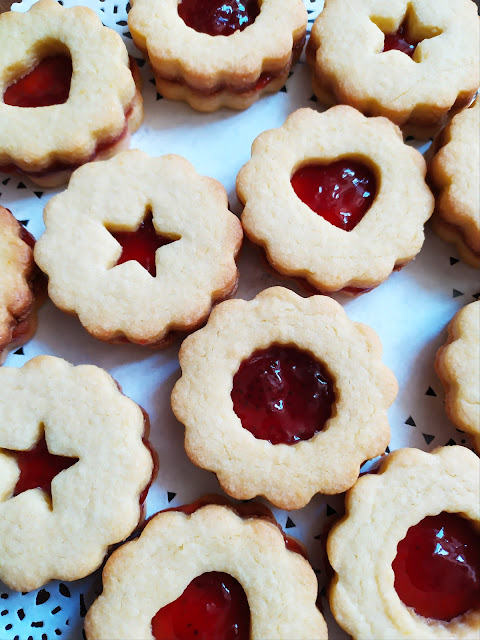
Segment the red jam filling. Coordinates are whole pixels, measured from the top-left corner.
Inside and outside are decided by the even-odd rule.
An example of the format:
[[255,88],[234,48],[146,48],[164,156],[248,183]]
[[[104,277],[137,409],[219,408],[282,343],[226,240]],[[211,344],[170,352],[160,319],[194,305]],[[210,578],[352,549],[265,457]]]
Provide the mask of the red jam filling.
[[227,36],[231,35],[236,31],[242,31],[255,21],[260,12],[258,0],[182,0],[178,7],[178,13],[187,26],[199,32],[214,36],[222,35]]
[[132,260],[136,261],[154,277],[156,276],[156,269],[155,258],[156,250],[175,241],[158,234],[155,229],[153,223],[152,214],[150,213],[141,224],[136,231],[122,231],[118,232],[110,231],[111,235],[119,242],[122,247],[122,252],[117,264],[118,265]]
[[459,515],[444,512],[436,516],[429,516],[408,530],[406,537],[398,544],[397,555],[392,565],[395,576],[394,586],[399,597],[405,605],[411,607],[421,616],[443,621],[448,621],[480,606],[480,536],[469,521]]
[[55,455],[49,452],[44,434],[42,437],[32,449],[25,451],[9,451],[15,458],[20,471],[19,478],[13,492],[13,497],[31,489],[40,488],[51,498],[51,483],[56,475],[74,465],[79,459]]
[[23,107],[42,107],[65,103],[69,96],[72,73],[72,62],[70,57],[63,55],[59,55],[46,58],[39,63],[32,71],[9,86],[6,90],[3,97],[4,103],[12,106]]
[[395,34],[385,34],[383,53],[392,50],[397,50],[402,52],[411,57],[412,57],[418,43],[410,38],[407,32],[407,28],[406,21],[404,21]]
[[335,398],[332,380],[325,367],[306,352],[291,346],[274,345],[266,349],[254,352],[249,358],[242,362],[233,380],[232,398],[234,411],[241,421],[243,427],[252,433],[256,438],[269,441],[273,444],[285,443],[290,445],[302,440],[308,440],[321,430],[331,415]]
[[335,226],[346,231],[350,231],[358,224],[370,207],[376,195],[376,181],[373,172],[360,162],[348,159],[343,159],[328,165],[310,164],[302,167],[295,172],[291,179],[292,186],[297,196],[316,213]]

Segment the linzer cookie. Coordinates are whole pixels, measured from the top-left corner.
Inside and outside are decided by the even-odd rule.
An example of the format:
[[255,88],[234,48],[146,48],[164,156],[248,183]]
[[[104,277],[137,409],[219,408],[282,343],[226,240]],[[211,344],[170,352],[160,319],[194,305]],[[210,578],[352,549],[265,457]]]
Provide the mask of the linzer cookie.
[[480,147],[479,139],[480,121],[480,103],[478,98],[473,105],[454,117],[450,124],[442,131],[436,144],[441,147],[431,161],[429,171],[437,195],[435,212],[431,222],[434,229],[441,238],[454,243],[464,261],[475,267],[480,268]]
[[39,277],[40,273],[33,260],[33,248],[35,241],[33,237],[14,217],[10,211],[0,205],[0,365],[4,361],[9,351],[16,349],[29,340],[34,334],[37,322],[36,315],[36,308],[42,296]]
[[448,328],[448,342],[438,350],[435,367],[445,389],[445,406],[449,418],[458,428],[472,435],[477,451],[480,452],[480,300],[466,306],[455,315]]
[[115,381],[102,369],[88,365],[74,367],[62,359],[42,355],[30,361],[21,369],[3,367],[0,373],[0,579],[12,588],[21,591],[36,589],[52,579],[75,580],[88,575],[100,566],[109,547],[127,538],[137,526],[142,515],[142,506],[149,484],[154,479],[154,464],[150,450],[144,441],[148,436],[148,424],[140,407],[121,393]]
[[194,108],[201,111],[213,111],[224,106],[236,109],[245,109],[265,94],[277,92],[285,83],[291,66],[299,57],[304,45],[307,21],[307,13],[302,0],[181,0],[162,0],[135,0],[128,17],[128,24],[135,43],[152,64],[158,91],[167,98],[186,101]]
[[244,509],[213,504],[204,506],[193,504],[176,510],[159,513],[150,520],[139,539],[128,543],[115,551],[103,569],[103,592],[92,605],[85,620],[86,638],[90,640],[113,638],[117,640],[192,638],[200,640],[253,640],[294,638],[300,640],[327,640],[327,626],[316,605],[317,579],[308,562],[298,553],[293,551],[274,520],[246,514]]
[[307,49],[307,59],[313,69],[313,88],[321,102],[328,105],[339,103],[351,105],[367,115],[386,116],[398,125],[425,134],[442,126],[450,112],[463,108],[471,101],[479,85],[479,25],[476,4],[471,0],[457,0],[452,10],[452,0],[360,0],[353,6],[349,0],[327,0],[324,9],[315,21]]
[[364,475],[346,495],[346,516],[330,531],[327,544],[328,558],[335,572],[329,595],[331,609],[337,621],[354,640],[369,638],[444,640],[450,639],[473,640],[480,636],[480,459],[465,447],[452,446],[435,449],[431,454],[414,449],[402,449],[388,455],[377,475]]
[[187,160],[173,155],[153,158],[138,150],[124,151],[107,162],[89,163],[73,173],[67,190],[48,202],[44,215],[46,231],[36,245],[35,258],[40,267],[49,277],[49,294],[54,303],[64,311],[77,314],[85,329],[97,338],[110,342],[128,341],[143,345],[165,346],[178,331],[192,331],[206,319],[214,303],[227,297],[236,289],[238,276],[235,258],[243,239],[239,219],[229,211],[226,191],[216,180],[198,175]]
[[400,269],[420,252],[424,239],[423,225],[433,212],[433,197],[425,183],[426,163],[419,152],[403,143],[400,129],[384,118],[367,118],[353,108],[341,105],[322,113],[301,108],[289,116],[282,127],[262,133],[252,144],[252,158],[240,171],[237,178],[237,195],[245,205],[241,223],[249,238],[264,249],[269,263],[280,273],[305,280],[319,292],[344,291],[353,295],[378,286],[395,270]]
[[111,29],[104,27],[94,12],[86,7],[64,8],[54,0],[41,0],[25,13],[11,11],[0,15],[0,94],[4,97],[0,102],[0,171],[23,173],[39,185],[54,186],[67,181],[73,169],[88,161],[109,157],[129,144],[129,133],[137,129],[143,118],[143,100],[132,75],[139,77],[136,69],[130,69],[128,54],[120,36]]
[[234,498],[246,500],[261,494],[280,508],[297,509],[306,505],[315,493],[333,494],[343,492],[356,481],[361,463],[384,452],[390,437],[386,411],[396,397],[397,383],[392,373],[381,361],[381,344],[375,332],[365,325],[350,321],[340,305],[329,297],[315,296],[305,299],[284,288],[276,287],[265,290],[252,301],[234,300],[224,302],[215,308],[206,326],[184,341],[179,354],[182,376],[172,392],[172,407],[177,419],[185,425],[185,447],[188,455],[195,464],[216,473],[223,489]]

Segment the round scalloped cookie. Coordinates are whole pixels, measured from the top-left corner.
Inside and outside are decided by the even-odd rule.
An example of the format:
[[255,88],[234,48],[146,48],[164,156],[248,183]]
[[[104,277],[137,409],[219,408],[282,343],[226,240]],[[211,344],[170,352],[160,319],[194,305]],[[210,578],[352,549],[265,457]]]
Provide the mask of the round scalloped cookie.
[[[404,144],[399,129],[385,118],[367,118],[351,107],[340,105],[321,113],[308,109],[300,109],[289,116],[283,126],[260,134],[252,145],[252,157],[237,175],[237,195],[245,205],[241,220],[247,236],[266,251],[267,259],[274,269],[285,275],[306,279],[318,292],[333,292],[344,289],[363,290],[378,286],[396,269],[401,268],[418,254],[424,241],[423,225],[433,212],[434,198],[425,183],[426,163],[418,151]],[[359,161],[373,173],[376,184],[376,194],[369,208],[353,229],[349,231],[336,227],[300,200],[292,186],[292,177],[300,168],[314,164],[330,166],[340,159]]]
[[445,405],[448,417],[458,428],[470,434],[473,438],[477,452],[480,452],[480,301],[476,301],[463,308],[455,315],[448,328],[448,339],[446,344],[440,348],[437,354],[435,365],[436,372],[441,380],[446,392]]
[[[170,155],[154,158],[138,150],[129,150],[106,162],[91,163],[80,168],[73,174],[67,190],[50,200],[44,211],[46,231],[36,245],[35,258],[39,266],[49,277],[49,294],[53,302],[64,311],[77,314],[86,330],[99,339],[111,342],[128,340],[142,345],[163,346],[179,331],[192,331],[206,319],[214,303],[228,296],[236,289],[239,274],[234,259],[240,248],[243,234],[237,217],[229,211],[226,191],[216,180],[198,175],[191,164],[180,156]],[[134,258],[120,264],[123,245],[111,234],[137,231],[151,211],[154,234],[171,242],[151,253],[156,272],[155,278]]]
[[329,595],[331,609],[337,621],[354,640],[369,638],[440,640],[475,640],[480,634],[480,610],[475,609],[448,622],[423,617],[402,602],[394,586],[395,575],[392,566],[397,554],[397,545],[405,538],[408,530],[427,517],[443,513],[460,514],[473,523],[478,534],[480,530],[480,461],[476,455],[464,447],[453,446],[435,449],[431,454],[415,449],[402,449],[389,454],[381,466],[378,475],[364,475],[346,495],[346,515],[331,529],[327,544],[328,558],[335,572]]
[[[200,111],[213,111],[224,106],[236,109],[245,109],[264,94],[277,92],[285,83],[291,66],[299,57],[304,45],[307,22],[307,13],[302,0],[259,0],[259,13],[254,22],[230,35],[213,35],[190,28],[179,15],[178,0],[134,0],[128,19],[129,28],[136,45],[150,61],[154,72],[158,91],[167,98],[187,101],[191,107]],[[232,9],[231,13],[223,18],[226,22],[236,12]],[[230,8],[231,3],[226,3],[226,7]],[[198,0],[200,7],[203,0]]]
[[[152,455],[142,439],[148,435],[144,415],[139,406],[121,393],[116,383],[104,370],[90,365],[74,366],[59,358],[40,356],[31,360],[21,369],[2,367],[0,374],[0,578],[13,589],[27,591],[38,588],[52,579],[76,580],[90,574],[101,565],[110,546],[126,539],[137,526],[141,517],[141,496],[151,480],[154,469]],[[44,435],[49,452],[53,455],[79,459],[76,463],[55,476],[51,482],[51,501],[41,487],[16,492],[23,473],[15,459],[15,453],[35,448]]]
[[480,268],[480,145],[479,141],[480,119],[480,102],[477,98],[474,104],[469,108],[456,115],[439,136],[439,140],[435,144],[441,147],[432,159],[429,166],[429,174],[438,194],[436,200],[436,209],[431,221],[432,227],[441,238],[454,243],[463,260],[476,268]]
[[[279,508],[297,509],[306,505],[315,493],[333,494],[343,492],[357,480],[361,463],[384,452],[391,436],[386,413],[397,393],[397,383],[392,373],[381,361],[380,339],[370,327],[350,321],[340,305],[329,297],[315,296],[305,299],[284,288],[275,287],[263,291],[253,301],[230,300],[215,307],[206,326],[185,340],[179,354],[182,376],[173,389],[172,407],[177,419],[185,425],[185,446],[187,454],[196,465],[214,472],[226,493],[238,499],[249,499],[261,494]],[[324,428],[308,439],[289,444],[273,444],[244,428],[232,402],[233,380],[242,363],[255,353],[274,345],[292,346],[300,353],[306,353],[325,367],[333,381],[335,398],[331,415]]]
[[[383,115],[410,131],[424,134],[441,126],[450,112],[468,105],[479,86],[479,28],[476,4],[471,0],[400,0],[359,0],[352,4],[351,0],[327,0],[325,8],[315,21],[307,49],[307,58],[313,70],[313,85],[315,93],[324,104],[344,103],[355,107],[367,115]],[[412,58],[398,50],[384,50],[385,34],[396,34],[401,27],[406,27],[407,37],[417,45]]]
[[28,73],[49,56],[67,55],[71,57],[73,70],[67,102],[41,107],[25,107],[10,105],[0,99],[0,169],[25,173],[35,182],[44,186],[55,186],[67,181],[72,169],[97,157],[108,157],[124,146],[128,146],[130,132],[138,128],[143,118],[143,100],[137,88],[129,66],[128,53],[119,34],[103,25],[95,13],[86,7],[74,7],[66,9],[53,0],[40,0],[26,13],[11,11],[0,15],[0,95],[4,95],[6,89]]
[[308,562],[298,553],[287,550],[282,533],[276,525],[261,518],[241,518],[229,507],[209,504],[189,515],[173,511],[159,513],[150,520],[139,539],[125,544],[111,556],[103,571],[103,592],[89,609],[85,622],[87,640],[99,640],[104,638],[153,640],[152,619],[162,608],[176,600],[196,577],[211,572],[228,573],[238,581],[246,593],[251,619],[251,629],[248,637],[254,640],[261,640],[265,638],[327,639],[327,629],[324,619],[316,606],[317,580]]

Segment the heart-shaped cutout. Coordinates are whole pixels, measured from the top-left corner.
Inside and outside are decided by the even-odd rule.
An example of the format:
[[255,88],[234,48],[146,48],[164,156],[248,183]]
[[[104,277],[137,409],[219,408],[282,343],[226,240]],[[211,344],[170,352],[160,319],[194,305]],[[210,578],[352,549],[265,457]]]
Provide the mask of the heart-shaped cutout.
[[65,103],[69,96],[72,74],[72,59],[66,55],[55,55],[43,59],[40,63],[24,76],[14,81],[6,90],[3,97],[4,103],[12,106],[23,107],[42,107]]
[[255,21],[260,12],[258,0],[182,0],[178,6],[178,13],[187,26],[199,32],[214,36],[220,35],[227,36],[231,35],[236,31],[242,31]]
[[376,179],[374,173],[361,162],[347,158],[332,163],[328,165],[313,163],[305,165],[296,171],[291,179],[292,186],[297,196],[316,213],[335,226],[346,231],[351,231],[361,220],[372,204],[376,194]]

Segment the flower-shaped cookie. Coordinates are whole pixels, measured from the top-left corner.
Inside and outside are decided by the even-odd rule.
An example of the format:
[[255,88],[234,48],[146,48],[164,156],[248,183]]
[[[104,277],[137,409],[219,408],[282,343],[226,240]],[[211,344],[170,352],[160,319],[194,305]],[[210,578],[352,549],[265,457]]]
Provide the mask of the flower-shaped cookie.
[[354,484],[362,462],[383,452],[390,438],[386,411],[396,396],[397,384],[392,372],[380,362],[381,344],[375,332],[365,325],[350,321],[340,305],[330,298],[318,296],[305,299],[284,288],[276,287],[264,291],[252,301],[236,300],[226,301],[215,308],[206,326],[184,341],[179,354],[182,374],[172,393],[172,407],[176,417],[186,426],[185,447],[194,464],[215,472],[224,490],[234,497],[245,500],[261,494],[281,508],[296,509],[305,506],[315,493],[341,493]]
[[361,0],[353,6],[349,0],[327,0],[325,8],[315,21],[307,49],[307,58],[313,70],[313,88],[320,100],[326,104],[344,103],[355,107],[367,115],[384,115],[400,126],[407,125],[411,131],[417,129],[425,133],[442,125],[449,111],[467,106],[479,86],[479,28],[476,4],[471,0],[457,0],[454,11],[450,0]]
[[36,244],[35,258],[40,267],[49,277],[49,294],[54,303],[65,311],[76,313],[87,331],[99,339],[109,341],[127,340],[144,345],[162,346],[172,331],[195,329],[208,315],[215,300],[226,298],[236,288],[238,271],[234,260],[242,241],[241,225],[235,215],[229,212],[226,192],[218,182],[210,178],[199,176],[185,159],[171,155],[153,158],[138,150],[124,151],[107,162],[91,163],[80,168],[73,174],[67,190],[49,201],[45,209],[46,232]]
[[90,608],[85,621],[86,637],[90,640],[107,638],[148,640],[188,636],[175,634],[176,629],[188,627],[192,637],[211,638],[235,637],[241,640],[253,640],[294,638],[300,640],[327,639],[327,627],[315,604],[317,589],[316,577],[308,563],[300,554],[287,550],[282,533],[274,523],[258,517],[241,517],[230,507],[209,504],[189,514],[172,511],[159,513],[149,521],[140,538],[123,546],[112,555],[103,570],[103,592]]
[[442,447],[429,454],[415,449],[398,450],[387,457],[378,474],[363,476],[347,494],[345,517],[330,531],[327,546],[329,560],[336,573],[329,594],[331,609],[337,621],[354,639],[367,638],[398,640],[477,639],[480,633],[480,459],[463,446]]
[[3,367],[0,373],[0,578],[15,590],[28,591],[39,587],[51,579],[76,580],[89,574],[100,566],[109,547],[127,538],[138,524],[141,516],[141,498],[154,473],[152,454],[142,439],[147,436],[148,424],[140,407],[121,393],[115,381],[102,369],[88,365],[75,367],[60,358],[41,356],[30,361],[21,369]]
[[449,418],[458,428],[472,435],[477,451],[480,452],[480,301],[476,301],[463,308],[455,315],[448,328],[448,342],[440,348],[437,354],[435,365],[436,372],[441,380],[446,392],[445,401],[446,410]]
[[38,280],[39,272],[33,261],[33,247],[35,240],[31,235],[14,217],[10,211],[0,205],[0,364],[4,361],[8,352],[21,346],[31,338],[36,329],[35,294],[41,293],[35,285]]
[[426,169],[425,161],[419,152],[404,144],[399,129],[385,118],[367,118],[350,106],[336,106],[324,113],[302,108],[289,116],[281,128],[264,132],[252,144],[252,158],[240,171],[237,178],[237,195],[245,205],[242,222],[245,231],[251,240],[265,249],[269,261],[276,270],[284,274],[305,279],[319,292],[331,292],[344,289],[353,293],[380,285],[395,269],[401,268],[419,252],[424,240],[423,225],[433,211],[433,197],[424,181]]
[[104,27],[94,12],[85,7],[64,8],[52,0],[41,0],[25,13],[11,11],[0,15],[0,97],[0,160],[0,170],[24,172],[37,184],[53,186],[66,181],[74,168],[92,159],[110,156],[123,146],[128,146],[129,132],[138,128],[143,117],[142,98],[133,78],[126,49],[119,35],[111,29]]
[[435,212],[432,221],[432,226],[440,237],[455,244],[463,260],[480,269],[480,145],[479,141],[480,119],[480,102],[477,98],[473,105],[454,117],[450,124],[443,130],[439,137],[440,149],[433,158],[429,167],[430,176],[438,193]]
[[155,75],[158,90],[167,98],[186,101],[194,108],[201,111],[213,111],[223,106],[238,109],[247,108],[263,94],[276,92],[285,84],[290,68],[300,55],[305,39],[307,16],[302,0],[202,0],[135,0],[128,17],[129,28],[136,45],[150,61]]

